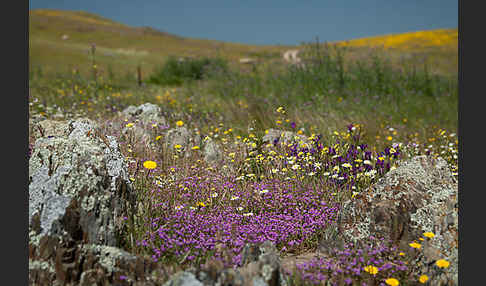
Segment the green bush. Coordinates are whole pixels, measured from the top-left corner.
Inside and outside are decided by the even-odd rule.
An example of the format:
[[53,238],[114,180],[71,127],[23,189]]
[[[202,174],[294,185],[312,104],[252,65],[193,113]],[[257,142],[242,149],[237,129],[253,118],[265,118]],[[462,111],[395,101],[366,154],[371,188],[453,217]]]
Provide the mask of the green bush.
[[218,73],[226,72],[228,69],[228,65],[225,59],[219,58],[212,58],[188,59],[183,59],[181,60],[171,55],[163,65],[156,68],[153,74],[149,77],[148,82],[149,83],[161,85],[181,85],[186,82],[195,80],[199,80],[211,77]]

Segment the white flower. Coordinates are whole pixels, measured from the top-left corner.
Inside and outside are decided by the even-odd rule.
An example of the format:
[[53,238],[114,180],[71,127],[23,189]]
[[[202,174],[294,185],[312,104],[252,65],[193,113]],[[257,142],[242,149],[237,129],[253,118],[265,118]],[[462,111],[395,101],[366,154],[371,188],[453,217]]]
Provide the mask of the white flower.
[[180,210],[184,207],[181,205],[177,206],[176,205],[175,210]]
[[251,212],[243,214],[243,216],[248,217],[246,216],[251,216],[255,215]]
[[296,164],[291,167],[293,168],[291,169],[296,170],[300,169],[300,165],[298,164]]
[[364,159],[363,164],[368,165],[372,165],[371,161],[369,160],[365,160]]
[[331,174],[328,172],[324,172],[323,175],[325,176],[329,176]]
[[277,168],[273,168],[272,171],[273,174],[275,174],[279,171],[278,170]]
[[315,172],[310,172],[308,175],[308,176],[312,176],[315,175]]
[[314,162],[314,166],[316,169],[320,169],[322,164],[323,163],[317,162],[315,164]]
[[237,196],[232,196],[230,199],[232,201],[237,200],[240,198]]
[[365,175],[369,177],[373,178],[377,172],[377,171],[373,169],[374,170],[371,170],[367,172],[365,172]]
[[243,209],[243,207],[238,207],[236,208],[238,211],[242,211]]
[[335,174],[330,177],[334,179],[338,177],[338,174]]
[[258,192],[261,194],[264,194],[268,192],[270,190],[266,189],[264,189]]
[[212,198],[216,198],[218,195],[218,193],[216,192],[214,193],[212,193],[211,196]]

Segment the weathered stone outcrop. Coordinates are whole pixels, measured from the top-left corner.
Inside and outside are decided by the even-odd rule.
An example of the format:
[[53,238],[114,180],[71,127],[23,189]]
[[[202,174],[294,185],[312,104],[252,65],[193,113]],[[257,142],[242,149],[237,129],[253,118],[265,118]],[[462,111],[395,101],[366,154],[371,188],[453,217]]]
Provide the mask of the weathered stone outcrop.
[[167,123],[165,117],[162,116],[160,107],[154,104],[150,103],[145,103],[136,107],[131,105],[122,111],[122,115],[130,118],[134,120],[138,119],[145,124],[151,124],[166,125]]
[[268,133],[263,136],[262,141],[268,143],[272,143],[277,142],[282,144],[299,143],[299,147],[301,145],[307,144],[308,147],[311,147],[311,142],[303,135],[297,134],[293,132],[289,131],[284,131],[272,128],[268,130]]
[[125,125],[120,128],[122,128],[121,133],[130,138],[129,142],[143,142],[146,147],[152,142],[153,142],[156,135],[152,134],[152,124],[156,124],[156,126],[161,127],[166,126],[167,122],[165,118],[162,114],[160,107],[154,104],[150,103],[145,103],[137,107],[132,105],[128,107],[122,111],[122,117],[127,120],[134,125],[129,127]]
[[[73,121],[52,123],[46,120],[40,122],[43,131],[39,132],[29,164],[29,274],[31,283],[35,285],[69,285],[95,276],[103,281],[114,275],[113,268],[105,267],[102,261],[120,254],[119,263],[127,263],[127,254],[115,248],[121,244],[121,236],[124,231],[124,218],[132,215],[135,208],[135,197],[129,180],[125,162],[116,140],[112,137],[101,134],[96,123],[87,118]],[[88,265],[90,260],[99,262],[99,268],[96,263]],[[94,247],[91,251],[86,250],[90,245]]]
[[170,149],[168,150],[173,150],[175,145],[180,145],[183,147],[180,149],[186,150],[190,148],[191,141],[192,137],[192,134],[186,127],[182,126],[183,127],[178,127],[168,130],[166,135],[165,142],[166,147]]
[[204,160],[209,163],[211,164],[215,164],[221,161],[223,157],[222,149],[221,149],[220,145],[213,140],[209,139],[204,142],[203,148]]
[[79,244],[71,239],[61,238],[57,236],[43,236],[38,243],[29,245],[29,285],[161,285],[168,278],[162,275],[161,265],[155,262],[149,257],[136,256],[115,247],[91,244]]
[[268,241],[258,244],[246,244],[241,254],[242,263],[240,267],[234,268],[225,268],[221,261],[215,260],[210,261],[199,270],[195,270],[196,276],[204,285],[220,285],[251,286],[256,285],[267,286],[288,285],[288,279],[281,265],[279,254],[273,243]]
[[[417,156],[405,162],[401,162],[397,168],[389,172],[368,190],[363,192],[352,200],[344,202],[342,208],[338,225],[338,233],[333,239],[341,239],[345,242],[354,242],[367,239],[370,235],[390,239],[404,249],[408,248],[410,243],[423,236],[423,232],[434,232],[435,238],[427,239],[423,246],[424,263],[436,268],[432,263],[439,259],[445,259],[450,262],[450,266],[447,270],[447,275],[441,276],[430,283],[434,285],[457,285],[458,277],[458,210],[457,199],[458,193],[457,184],[450,171],[444,159],[427,156]],[[329,241],[322,244],[332,243]]]

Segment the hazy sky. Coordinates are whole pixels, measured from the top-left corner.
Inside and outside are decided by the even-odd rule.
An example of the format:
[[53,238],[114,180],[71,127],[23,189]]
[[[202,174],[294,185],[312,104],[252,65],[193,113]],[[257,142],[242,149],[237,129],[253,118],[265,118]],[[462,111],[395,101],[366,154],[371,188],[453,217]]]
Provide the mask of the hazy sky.
[[458,28],[458,0],[282,0],[182,0],[168,1],[158,0],[73,0],[69,1],[53,0],[29,0],[29,9],[45,8],[87,11],[132,26],[148,26],[180,36],[253,44],[271,44],[294,45],[315,40],[317,35],[320,41],[337,41],[377,35],[443,28]]

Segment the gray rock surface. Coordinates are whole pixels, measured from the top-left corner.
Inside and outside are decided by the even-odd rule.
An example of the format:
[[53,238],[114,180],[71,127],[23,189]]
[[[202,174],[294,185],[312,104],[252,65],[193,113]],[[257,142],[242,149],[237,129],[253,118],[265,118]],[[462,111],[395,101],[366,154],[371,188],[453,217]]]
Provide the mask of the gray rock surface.
[[287,277],[281,263],[278,251],[273,243],[269,241],[266,241],[260,244],[246,244],[242,252],[242,266],[238,270],[242,276],[244,281],[252,281],[253,285],[266,285],[271,286],[284,285],[288,285]]
[[205,141],[203,148],[204,160],[209,163],[212,164],[217,163],[222,160],[223,156],[222,150],[219,144],[214,141],[215,140],[209,139]]
[[161,125],[166,125],[167,123],[165,117],[162,116],[160,107],[154,104],[150,103],[145,103],[138,106],[129,106],[121,112],[123,115],[129,117],[133,119],[138,119],[145,124],[151,124],[155,123]]
[[175,145],[181,145],[183,150],[186,150],[192,146],[188,146],[191,144],[192,135],[190,131],[184,126],[180,127],[178,127],[168,130],[166,135],[165,142],[166,147],[170,149],[168,150],[173,150]]
[[163,284],[163,286],[203,286],[203,284],[198,280],[196,278],[194,274],[189,272],[183,271],[184,272],[179,272],[172,276],[170,280]]
[[[127,215],[134,200],[124,159],[114,138],[108,136],[104,136],[97,132],[97,124],[88,119],[83,119],[64,123],[56,123],[54,130],[58,130],[53,137],[42,137],[36,140],[33,153],[29,161],[29,228],[35,227],[40,235],[53,234],[62,235],[65,231],[75,238],[81,238],[87,243],[93,243],[112,246],[117,244],[115,236],[123,216]],[[33,226],[33,220],[37,222]]]
[[457,184],[450,171],[445,160],[428,156],[418,156],[407,161],[401,162],[397,168],[389,172],[374,185],[369,192],[363,192],[350,201],[344,202],[340,215],[339,232],[338,236],[346,242],[354,242],[358,240],[364,240],[371,235],[377,237],[383,237],[399,244],[402,249],[409,248],[409,243],[416,241],[426,232],[434,232],[435,238],[427,239],[423,246],[424,264],[430,264],[432,268],[438,268],[432,263],[439,259],[445,259],[450,262],[450,266],[447,270],[447,275],[441,278],[443,284],[430,280],[431,285],[456,285],[458,280],[458,210],[457,205],[458,191]]
[[310,147],[311,141],[310,141],[303,135],[297,134],[293,132],[289,131],[284,131],[272,128],[268,130],[268,133],[263,136],[262,140],[267,143],[272,143],[277,139],[280,144],[285,144],[294,143],[296,142],[300,144],[307,144],[309,148]]

